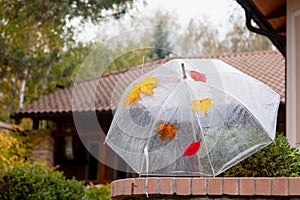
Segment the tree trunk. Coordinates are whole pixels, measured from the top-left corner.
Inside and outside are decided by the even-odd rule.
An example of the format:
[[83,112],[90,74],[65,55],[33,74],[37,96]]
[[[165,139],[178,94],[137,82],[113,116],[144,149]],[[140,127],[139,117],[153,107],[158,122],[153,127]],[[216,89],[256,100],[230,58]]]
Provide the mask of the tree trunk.
[[27,66],[24,70],[24,74],[23,78],[21,82],[19,97],[18,110],[23,108],[24,99],[24,95],[26,86],[26,84],[28,73],[29,68]]
[[48,81],[48,77],[52,68],[53,65],[51,63],[47,69],[46,74],[45,72],[45,77],[41,90],[39,97],[40,98],[43,96],[47,86]]
[[[10,117],[11,114],[14,106],[14,102],[16,97],[17,85],[18,85],[17,82],[18,84],[19,75],[20,74],[16,73],[16,76],[12,85],[11,97],[11,101],[9,103],[7,107],[7,112]],[[9,118],[6,120],[8,123]]]

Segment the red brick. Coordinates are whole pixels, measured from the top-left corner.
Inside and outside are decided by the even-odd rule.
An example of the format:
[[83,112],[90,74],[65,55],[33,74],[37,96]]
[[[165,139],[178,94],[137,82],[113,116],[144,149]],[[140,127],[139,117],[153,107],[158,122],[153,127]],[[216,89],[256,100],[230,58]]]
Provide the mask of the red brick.
[[192,181],[192,195],[204,195],[208,194],[206,192],[206,178],[193,178]]
[[272,181],[272,195],[279,196],[284,196],[288,195],[288,178],[274,178]]
[[241,177],[240,180],[240,195],[243,196],[254,195],[255,191],[254,190],[254,180],[256,180],[252,177]]
[[145,179],[143,178],[136,178],[134,179],[133,192],[135,194],[144,194],[144,183]]
[[114,184],[114,189],[115,187],[114,192],[114,196],[118,196],[122,195],[122,181],[124,180],[117,180],[113,182]]
[[124,192],[123,190],[123,195],[132,195],[133,179],[131,178],[126,178],[128,179],[124,179],[123,182]]
[[289,180],[289,195],[300,195],[300,179],[299,177],[295,178],[297,177],[290,177]]
[[190,195],[191,185],[190,186],[191,180],[191,178],[177,178],[176,181],[176,194],[179,195]]
[[222,178],[208,178],[208,194],[211,195],[222,195]]
[[150,178],[145,178],[147,179],[146,182],[146,186],[148,194],[157,194],[157,188],[156,190],[157,184],[157,178],[155,177],[148,177]]
[[256,178],[256,193],[254,194],[259,195],[271,195],[271,182],[272,178]]
[[231,195],[238,195],[239,191],[238,190],[239,184],[238,186],[239,182],[239,179],[237,178],[224,178],[224,194]]
[[173,194],[172,185],[173,187],[173,178],[171,177],[161,177],[160,180],[160,194]]
[[114,180],[111,184],[111,197],[116,196],[116,184]]

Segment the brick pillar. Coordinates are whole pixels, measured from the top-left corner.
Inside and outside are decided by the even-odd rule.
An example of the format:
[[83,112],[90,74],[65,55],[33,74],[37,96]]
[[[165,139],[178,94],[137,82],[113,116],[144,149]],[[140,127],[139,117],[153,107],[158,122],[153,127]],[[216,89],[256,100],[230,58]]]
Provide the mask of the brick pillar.
[[33,156],[33,160],[37,161],[40,160],[47,162],[48,167],[49,166],[53,166],[54,164],[54,141],[53,137],[49,135],[50,136],[46,136],[42,142],[36,145],[33,149],[32,156]]

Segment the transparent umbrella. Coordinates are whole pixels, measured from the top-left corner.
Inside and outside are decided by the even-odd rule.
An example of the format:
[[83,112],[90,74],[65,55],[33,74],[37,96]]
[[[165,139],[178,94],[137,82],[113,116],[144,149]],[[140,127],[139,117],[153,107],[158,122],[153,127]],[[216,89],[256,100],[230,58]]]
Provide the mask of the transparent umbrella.
[[210,59],[174,59],[143,75],[128,86],[122,95],[111,125],[105,141],[119,156],[123,158],[134,171],[141,175],[172,176],[216,176],[256,152],[270,144],[274,139],[275,135],[277,114],[280,96],[263,83],[249,76],[221,61]]

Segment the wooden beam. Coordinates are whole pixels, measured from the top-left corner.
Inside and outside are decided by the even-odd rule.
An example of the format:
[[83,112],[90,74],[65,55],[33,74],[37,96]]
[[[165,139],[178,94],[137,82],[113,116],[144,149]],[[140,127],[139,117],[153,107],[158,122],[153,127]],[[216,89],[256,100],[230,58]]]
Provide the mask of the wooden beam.
[[286,16],[286,3],[282,5],[266,15],[265,17],[268,19],[278,18],[284,16]]

